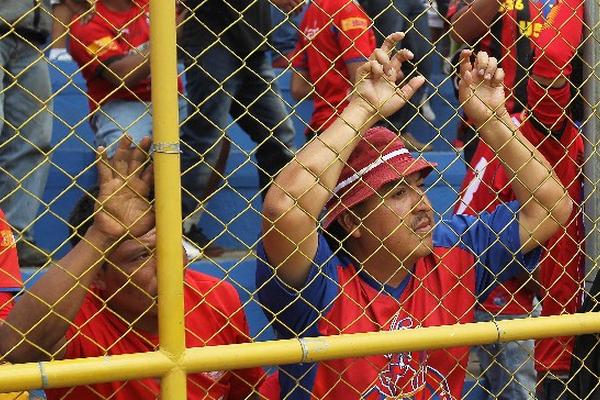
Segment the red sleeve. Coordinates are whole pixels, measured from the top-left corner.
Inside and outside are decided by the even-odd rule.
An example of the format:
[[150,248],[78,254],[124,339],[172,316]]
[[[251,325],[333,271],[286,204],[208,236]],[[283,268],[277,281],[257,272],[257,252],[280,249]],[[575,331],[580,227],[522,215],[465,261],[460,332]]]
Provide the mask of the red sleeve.
[[460,11],[465,7],[469,5],[465,0],[452,0],[449,5],[448,8],[447,14],[446,16],[448,20],[450,20]]
[[[528,108],[531,109],[536,120],[553,131],[558,131],[564,129],[564,121],[567,116],[567,110],[571,99],[570,86],[567,84],[559,88],[547,88],[540,85],[532,79],[528,79],[527,94]],[[546,134],[545,131],[540,133]]]
[[265,381],[260,385],[259,392],[262,397],[267,400],[280,400],[280,387],[278,377],[279,372],[276,371],[265,379]]
[[16,292],[22,288],[23,284],[21,273],[19,267],[15,241],[12,231],[6,220],[4,212],[0,209],[0,291]]
[[337,39],[339,48],[344,50],[342,57],[346,63],[365,61],[371,54],[376,46],[374,33],[372,27],[372,22],[363,9],[355,1],[349,1],[343,7],[340,12],[335,13],[334,21],[337,31]]
[[70,29],[71,38],[69,46],[69,51],[71,55],[80,67],[84,68],[92,75],[97,73],[98,67],[108,60],[126,55],[129,50],[123,47],[115,37],[113,32],[104,17],[95,14],[90,21],[84,24],[78,21],[74,22]]
[[5,320],[8,314],[12,308],[13,306],[13,295],[12,293],[4,292],[0,292],[0,320]]

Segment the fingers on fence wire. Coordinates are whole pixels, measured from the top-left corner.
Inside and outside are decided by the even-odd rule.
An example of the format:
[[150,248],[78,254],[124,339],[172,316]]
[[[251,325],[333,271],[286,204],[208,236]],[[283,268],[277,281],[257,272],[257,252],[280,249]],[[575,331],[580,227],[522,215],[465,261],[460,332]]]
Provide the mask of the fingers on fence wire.
[[472,72],[473,66],[471,63],[470,58],[472,54],[472,50],[462,50],[460,58],[460,76],[461,78],[459,82],[459,88],[468,87],[472,82]]
[[151,165],[144,165],[150,162],[149,152],[152,141],[147,137],[143,138],[138,145],[133,145],[132,139],[126,135],[119,143],[117,150],[113,158],[109,160],[105,149],[101,147],[97,150],[99,159],[98,166],[100,191],[98,197],[100,209],[109,215],[108,219],[101,213],[96,213],[96,219],[109,235],[120,237],[128,231],[132,236],[137,237],[147,233],[154,225],[154,217],[148,197],[151,193],[153,177],[153,170]]

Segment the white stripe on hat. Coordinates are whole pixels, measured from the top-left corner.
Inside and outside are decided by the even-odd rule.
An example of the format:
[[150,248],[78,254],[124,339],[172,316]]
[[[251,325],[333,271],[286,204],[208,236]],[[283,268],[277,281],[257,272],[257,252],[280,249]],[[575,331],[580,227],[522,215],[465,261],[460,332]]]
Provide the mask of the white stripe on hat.
[[409,153],[409,150],[405,148],[402,148],[391,152],[383,156],[378,157],[375,161],[363,168],[341,182],[335,187],[333,192],[336,193],[349,185],[353,183],[372,170],[387,161],[397,156]]

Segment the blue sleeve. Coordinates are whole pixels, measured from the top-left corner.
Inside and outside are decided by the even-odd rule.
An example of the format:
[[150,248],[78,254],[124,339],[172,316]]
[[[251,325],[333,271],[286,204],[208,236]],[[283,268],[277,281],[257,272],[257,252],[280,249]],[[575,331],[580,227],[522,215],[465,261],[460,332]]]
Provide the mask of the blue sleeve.
[[20,287],[0,287],[0,292],[17,293],[18,293],[24,288]]
[[270,265],[262,241],[257,245],[257,258],[256,281],[258,299],[268,319],[272,321],[279,338],[289,338],[299,336],[312,336],[317,335],[316,323],[322,314],[326,312],[332,304],[339,291],[337,268],[340,263],[339,258],[334,255],[324,237],[319,235],[317,252],[313,260],[310,271],[303,289],[297,290],[280,280],[275,274],[274,268]]
[[521,251],[518,216],[520,205],[516,200],[508,203],[498,205],[493,212],[483,212],[477,216],[461,215],[454,215],[448,220],[441,224],[434,234],[434,244],[449,247],[457,245],[475,256],[476,280],[476,292],[478,296],[484,295],[490,291],[498,284],[506,281],[521,273],[529,273],[537,267],[541,252],[540,246],[524,255]]

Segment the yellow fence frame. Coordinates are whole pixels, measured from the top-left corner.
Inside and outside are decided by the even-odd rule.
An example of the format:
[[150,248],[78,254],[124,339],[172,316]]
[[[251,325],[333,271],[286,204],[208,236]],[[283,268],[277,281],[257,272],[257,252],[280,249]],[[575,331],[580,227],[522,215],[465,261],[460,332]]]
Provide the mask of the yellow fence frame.
[[161,380],[161,397],[165,399],[186,400],[186,373],[181,367],[181,362],[185,349],[185,337],[184,314],[182,225],[180,169],[178,99],[177,74],[175,1],[150,1],[151,37],[151,46],[150,57],[152,76],[152,94],[155,180],[157,243],[157,266],[160,352],[173,363],[172,368],[167,369]]
[[156,377],[162,377],[162,399],[186,399],[186,373],[245,368],[260,366],[322,361],[333,359],[431,349],[437,349],[530,339],[577,335],[600,332],[600,311],[567,315],[440,326],[398,331],[388,331],[272,341],[185,349],[177,359],[163,349],[167,346],[161,345],[161,350],[155,352],[0,366],[0,392],[45,388],[53,388],[105,382]]

